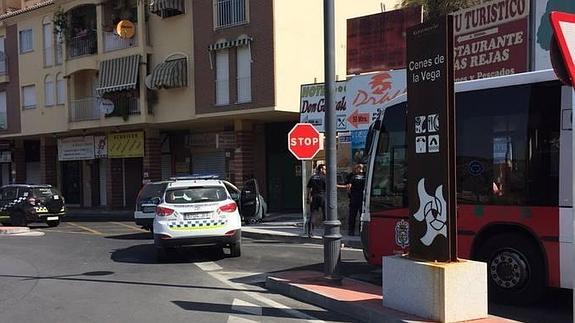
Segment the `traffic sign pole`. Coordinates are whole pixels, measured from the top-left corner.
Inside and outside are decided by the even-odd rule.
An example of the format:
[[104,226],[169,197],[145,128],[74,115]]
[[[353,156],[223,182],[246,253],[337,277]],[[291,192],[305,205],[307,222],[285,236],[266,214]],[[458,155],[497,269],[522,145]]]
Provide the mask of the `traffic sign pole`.
[[326,279],[333,280],[341,280],[341,276],[339,272],[341,251],[341,235],[340,231],[341,223],[338,219],[337,212],[337,201],[336,134],[335,91],[335,69],[334,0],[324,0],[324,57],[325,83],[325,131],[326,143],[325,147],[326,155],[326,203],[325,207],[326,213],[326,218],[324,222],[324,234],[323,238],[324,246],[324,275]]

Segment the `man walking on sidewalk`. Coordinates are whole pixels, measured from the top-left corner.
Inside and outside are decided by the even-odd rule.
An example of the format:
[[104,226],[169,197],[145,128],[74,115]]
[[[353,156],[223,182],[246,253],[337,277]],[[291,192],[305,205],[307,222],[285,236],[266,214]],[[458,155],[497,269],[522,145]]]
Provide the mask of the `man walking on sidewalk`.
[[325,221],[325,210],[326,174],[326,169],[324,164],[321,164],[316,167],[316,173],[310,177],[307,185],[308,191],[307,198],[307,202],[310,206],[310,211],[306,219],[304,224],[305,230],[304,234],[307,234],[308,237],[311,237],[313,233],[313,216],[321,207],[322,213],[322,217]]
[[360,164],[356,164],[353,169],[353,173],[350,173],[346,180],[345,185],[338,185],[339,188],[347,188],[350,200],[349,207],[348,228],[348,232],[349,236],[355,236],[355,226],[357,215],[361,210],[363,199],[363,194],[365,183],[364,165]]

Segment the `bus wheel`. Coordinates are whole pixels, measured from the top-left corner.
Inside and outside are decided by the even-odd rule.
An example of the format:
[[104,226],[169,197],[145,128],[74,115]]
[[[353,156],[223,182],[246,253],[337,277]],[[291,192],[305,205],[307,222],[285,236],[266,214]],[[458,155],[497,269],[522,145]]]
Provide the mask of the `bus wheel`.
[[481,245],[477,254],[479,260],[487,263],[488,284],[489,298],[497,303],[506,304],[523,305],[535,302],[540,298],[545,288],[545,276],[544,259],[537,245],[529,239],[519,234],[500,234],[491,238]]

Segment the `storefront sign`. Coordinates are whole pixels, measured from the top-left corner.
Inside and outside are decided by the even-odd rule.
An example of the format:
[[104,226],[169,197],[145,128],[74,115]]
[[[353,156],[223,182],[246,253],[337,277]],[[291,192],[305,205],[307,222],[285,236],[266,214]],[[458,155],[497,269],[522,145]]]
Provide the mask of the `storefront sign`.
[[134,23],[128,20],[122,20],[117,24],[116,28],[116,32],[119,37],[123,39],[128,39],[134,37],[135,33],[135,28],[136,28]]
[[94,147],[94,140],[93,136],[86,136],[82,137],[74,137],[64,138],[58,139],[58,160],[61,161],[90,160],[95,158]]
[[107,138],[106,136],[95,136],[94,138],[95,152],[95,157],[98,158],[107,158],[108,155]]
[[0,163],[11,163],[12,160],[11,151],[1,151],[0,154]]
[[383,105],[403,94],[407,92],[405,70],[394,70],[396,71],[382,72],[357,76],[350,79],[347,85],[347,95],[349,102],[349,113],[346,117],[347,125],[347,130],[367,130],[369,126],[377,117]]
[[422,22],[422,6],[411,6],[406,8],[350,19],[347,20],[347,75],[378,71],[405,68],[405,34],[406,28],[413,26]]
[[[300,95],[300,123],[310,123],[320,132],[324,132],[325,100],[325,88],[323,83],[302,85]],[[347,115],[346,88],[346,81],[336,82],[336,89],[335,94],[337,121],[337,131],[346,131],[347,127],[346,119]]]
[[456,231],[455,166],[455,130],[453,62],[453,16],[448,16],[438,20],[419,25],[409,29],[407,35],[407,60],[408,64],[407,79],[408,105],[406,138],[408,149],[407,155],[409,167],[408,177],[409,219],[409,233],[410,257],[421,260],[449,262],[457,260]]
[[529,22],[530,0],[491,0],[467,9],[454,12],[455,54],[455,81],[461,81],[513,74],[528,71],[529,65]]
[[108,158],[121,158],[144,157],[144,132],[127,132],[125,133],[117,133],[108,135]]

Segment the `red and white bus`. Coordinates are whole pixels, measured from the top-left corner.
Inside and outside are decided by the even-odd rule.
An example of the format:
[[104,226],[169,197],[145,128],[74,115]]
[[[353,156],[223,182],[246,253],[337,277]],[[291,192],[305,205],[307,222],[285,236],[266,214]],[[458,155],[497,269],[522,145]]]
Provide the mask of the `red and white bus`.
[[[488,262],[489,289],[490,297],[496,301],[520,304],[536,300],[546,286],[572,288],[574,269],[572,194],[572,145],[571,112],[574,102],[573,89],[562,85],[553,72],[549,70],[456,83],[456,136],[459,257]],[[362,239],[366,259],[373,264],[381,264],[382,256],[408,253],[408,202],[407,185],[407,172],[405,132],[407,97],[403,95],[386,105],[370,129],[368,140],[369,161],[362,219]]]

